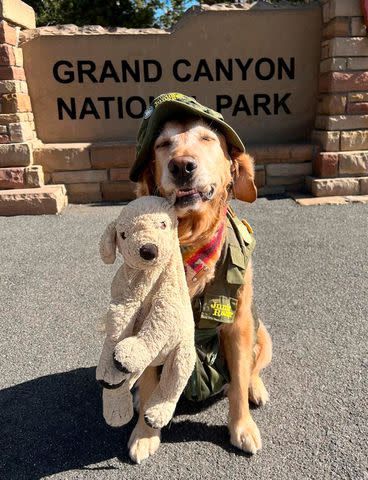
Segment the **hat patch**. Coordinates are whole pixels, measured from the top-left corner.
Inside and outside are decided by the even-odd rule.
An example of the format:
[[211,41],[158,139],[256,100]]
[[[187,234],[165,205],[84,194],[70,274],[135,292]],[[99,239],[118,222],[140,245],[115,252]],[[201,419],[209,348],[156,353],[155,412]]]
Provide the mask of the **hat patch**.
[[154,108],[152,105],[148,107],[145,111],[143,115],[143,117],[145,120],[149,118],[152,114],[154,110]]

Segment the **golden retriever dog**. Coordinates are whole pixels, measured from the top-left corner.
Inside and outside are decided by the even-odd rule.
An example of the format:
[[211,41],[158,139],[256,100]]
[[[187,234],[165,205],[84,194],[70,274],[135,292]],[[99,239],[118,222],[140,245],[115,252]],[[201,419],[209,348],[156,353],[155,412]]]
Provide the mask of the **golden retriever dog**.
[[[138,196],[159,194],[175,203],[179,224],[179,237],[181,245],[205,245],[213,236],[223,221],[227,203],[233,196],[242,201],[253,202],[257,195],[254,179],[254,169],[252,157],[228,146],[223,135],[210,127],[208,123],[199,117],[184,116],[165,122],[155,140],[151,158],[139,180],[137,192]],[[271,339],[262,321],[256,333],[251,309],[253,296],[252,277],[252,265],[250,261],[245,274],[245,284],[239,291],[238,303],[234,323],[222,324],[220,328],[220,340],[225,356],[231,379],[227,392],[229,403],[228,425],[231,444],[246,452],[255,454],[262,446],[260,432],[250,413],[249,401],[262,406],[270,399],[259,372],[270,363],[272,354]],[[158,374],[155,368],[147,368],[139,381],[140,411],[139,419],[129,441],[130,457],[139,463],[157,450],[160,443],[160,431],[149,427],[144,421],[144,404],[158,383]],[[215,275],[220,252],[212,261],[210,268],[200,276],[197,282],[188,285],[191,297],[199,294]]]

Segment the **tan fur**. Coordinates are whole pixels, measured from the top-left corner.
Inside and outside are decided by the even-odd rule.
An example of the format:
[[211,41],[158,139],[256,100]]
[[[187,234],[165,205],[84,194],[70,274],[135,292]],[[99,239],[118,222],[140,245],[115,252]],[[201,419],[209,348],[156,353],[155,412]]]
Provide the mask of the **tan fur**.
[[[254,170],[253,159],[247,154],[233,148],[229,151],[224,138],[220,132],[215,132],[200,120],[190,120],[186,122],[169,122],[165,124],[154,146],[151,160],[138,185],[137,194],[151,194],[158,190],[162,196],[170,198],[174,189],[168,180],[167,170],[170,159],[182,155],[192,156],[200,166],[197,184],[202,188],[206,188],[206,184],[216,184],[215,196],[211,201],[204,203],[193,209],[185,210],[181,209],[177,212],[179,219],[179,239],[182,244],[205,244],[212,238],[218,226],[224,207],[232,194],[239,200],[251,202],[255,200],[257,193],[254,181]],[[251,311],[253,295],[252,278],[252,266],[250,262],[245,274],[245,285],[240,292],[238,306],[234,323],[221,328],[221,341],[229,368],[232,380],[228,390],[229,406],[229,426],[231,443],[247,452],[254,453],[261,448],[262,444],[258,428],[251,416],[249,409],[249,400],[261,406],[268,401],[268,393],[259,375],[260,371],[270,363],[272,355],[272,341],[262,321],[254,340],[254,322]],[[155,437],[151,437],[152,431],[140,429],[140,419],[134,433],[134,457],[147,456],[147,451],[157,449],[157,431]],[[188,285],[191,296],[197,295],[215,275],[215,264],[219,258],[215,258],[210,269],[200,276],[197,285]],[[145,392],[145,380],[143,376],[139,387]],[[162,141],[169,141],[168,147],[158,148]],[[203,140],[207,135],[218,140]]]

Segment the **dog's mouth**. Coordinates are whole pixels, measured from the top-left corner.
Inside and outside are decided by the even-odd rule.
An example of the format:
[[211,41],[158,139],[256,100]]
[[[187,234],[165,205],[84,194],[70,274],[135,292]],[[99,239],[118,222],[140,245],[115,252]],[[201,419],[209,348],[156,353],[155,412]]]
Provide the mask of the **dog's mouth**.
[[176,190],[175,195],[175,205],[180,207],[184,207],[195,204],[200,201],[209,201],[213,196],[215,190],[215,186],[211,185],[208,191],[195,188],[190,188],[180,189]]

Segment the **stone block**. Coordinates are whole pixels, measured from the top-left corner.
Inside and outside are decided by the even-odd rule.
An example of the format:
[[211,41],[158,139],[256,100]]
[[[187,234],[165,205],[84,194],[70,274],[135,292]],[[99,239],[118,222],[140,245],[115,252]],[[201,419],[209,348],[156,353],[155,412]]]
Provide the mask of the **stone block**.
[[1,45],[0,46],[0,65],[7,66],[15,65],[16,63],[14,50],[16,50],[12,46],[5,44]]
[[334,152],[320,152],[313,161],[313,174],[318,177],[326,178],[337,177],[338,175],[338,154]]
[[24,143],[4,144],[0,144],[0,167],[12,167],[27,166],[32,163],[33,155],[33,150],[32,146],[30,142],[26,142]]
[[11,143],[10,136],[7,134],[1,134],[0,137],[0,143],[3,144],[7,143]]
[[9,114],[0,114],[0,124],[3,125],[8,125],[11,123],[27,122],[28,120],[28,113],[24,112],[23,113]]
[[315,152],[315,148],[313,144],[309,143],[304,143],[306,144],[291,144],[290,151],[290,156],[291,162],[303,162],[307,160],[312,160]]
[[1,80],[0,83],[0,94],[14,93],[21,92],[22,92],[22,84],[26,85],[26,82],[18,80]]
[[102,201],[102,195],[101,190],[100,183],[80,183],[76,184],[68,184],[67,189],[69,203],[89,203],[98,202]]
[[363,195],[368,195],[368,178],[361,178],[360,181],[360,194]]
[[304,206],[308,206],[331,205],[336,205],[347,204],[348,200],[345,197],[341,196],[319,197],[307,197],[303,195],[299,196],[292,196],[298,205]]
[[335,17],[335,18],[328,22],[323,28],[323,38],[325,39],[337,37],[342,36],[340,37],[345,37],[350,35],[350,19],[344,18]]
[[368,195],[364,195],[360,194],[362,195],[352,196],[346,196],[345,199],[350,203],[358,203],[367,204],[368,202]]
[[1,20],[0,23],[0,44],[10,44],[8,45],[16,46],[17,42],[17,33],[16,28],[8,24],[5,20]]
[[349,93],[348,96],[348,101],[351,102],[368,102],[368,92],[361,92],[357,93],[353,92],[355,93]]
[[356,57],[352,58],[348,58],[347,61],[347,68],[350,70],[368,70],[368,58],[366,57]]
[[284,194],[286,190],[285,186],[272,186],[266,185],[266,186],[259,189],[258,191],[258,195],[259,197],[276,195],[280,195]]
[[336,92],[343,92],[366,91],[368,90],[368,71],[363,72],[329,72],[325,73],[320,76],[319,89],[321,93]]
[[368,130],[359,130],[355,131],[349,131],[341,132],[341,151],[351,151],[368,149]]
[[342,16],[342,17],[349,16],[358,16],[362,15],[360,0],[330,0],[329,18],[332,18]]
[[275,161],[286,161],[290,159],[291,147],[289,144],[282,144],[280,145],[257,145],[247,146],[247,151],[255,160],[256,164],[260,164],[267,163]]
[[14,93],[10,94],[3,94],[0,99],[1,111],[2,114],[5,114],[21,112],[29,112],[32,110],[31,103],[29,95],[21,93]]
[[33,137],[33,130],[32,130],[30,122],[21,122],[19,123],[10,123],[8,126],[11,141],[14,142],[24,142],[32,139]]
[[257,188],[261,188],[261,187],[265,186],[266,180],[266,174],[265,170],[263,166],[257,166],[255,170],[255,183]]
[[20,0],[1,0],[0,5],[0,17],[5,19],[13,24],[29,29],[33,29],[36,27],[35,18],[35,13],[32,7]]
[[338,153],[339,163],[339,172],[340,176],[349,175],[368,175],[368,151],[354,151],[352,152]]
[[349,103],[347,106],[347,113],[351,115],[368,115],[368,102],[355,102],[353,103]]
[[129,201],[135,198],[135,191],[136,185],[131,182],[124,181],[122,182],[106,182],[101,184],[102,196],[103,200],[106,201],[118,202],[123,201]]
[[73,144],[44,144],[41,148],[34,151],[34,155],[35,163],[42,165],[45,172],[49,172],[72,170],[87,170],[91,168],[90,155],[90,143]]
[[312,142],[319,146],[322,150],[329,151],[338,151],[340,147],[340,131],[331,131],[313,130],[311,137]]
[[4,190],[0,191],[0,216],[27,215],[58,214],[64,210],[68,202],[64,185],[49,185],[39,188]]
[[0,66],[0,80],[19,80],[24,81],[26,80],[25,75],[24,69],[22,67],[14,66]]
[[329,40],[329,56],[334,57],[355,57],[359,56],[363,57],[368,55],[368,38],[364,37],[357,37],[347,38],[337,37]]
[[43,171],[42,166],[38,165],[30,165],[32,166],[25,167],[25,183],[28,188],[42,187],[44,184],[44,175]]
[[303,163],[298,163],[276,164],[272,164],[266,165],[266,169],[267,177],[272,176],[280,177],[289,176],[293,176],[312,175],[312,162],[305,162]]
[[367,31],[366,27],[363,20],[363,17],[355,17],[351,18],[351,34],[352,36],[363,37],[366,35]]
[[360,192],[360,188],[359,179],[353,178],[342,178],[320,179],[312,178],[307,182],[310,188],[313,195],[318,197],[329,196],[352,195],[358,195]]
[[359,129],[363,129],[368,128],[368,115],[317,115],[316,118],[315,124],[317,128],[328,130],[342,130]]
[[346,95],[324,94],[319,97],[317,105],[317,113],[322,114],[340,114],[345,113],[347,99]]
[[330,71],[342,71],[346,70],[347,66],[347,59],[345,58],[341,58],[337,57],[339,58],[329,58],[323,59],[320,63],[320,73],[324,73]]
[[110,180],[113,181],[125,181],[129,180],[129,173],[130,169],[128,168],[114,168],[110,170]]
[[100,182],[107,181],[108,178],[106,170],[84,170],[82,171],[68,171],[52,172],[51,176],[53,183],[63,183],[67,184],[78,183],[95,183]]
[[304,182],[305,177],[300,175],[296,176],[286,175],[288,176],[268,176],[267,174],[266,181],[266,185],[269,186],[283,186],[301,184]]
[[91,163],[93,168],[104,169],[126,167],[130,167],[134,161],[136,152],[135,144],[125,143],[101,143],[91,145]]
[[21,48],[18,48],[14,47],[14,48],[15,64],[16,66],[22,68],[23,66],[23,52]]
[[24,187],[24,168],[20,167],[15,167],[11,168],[0,168],[0,190],[4,189],[19,188]]

